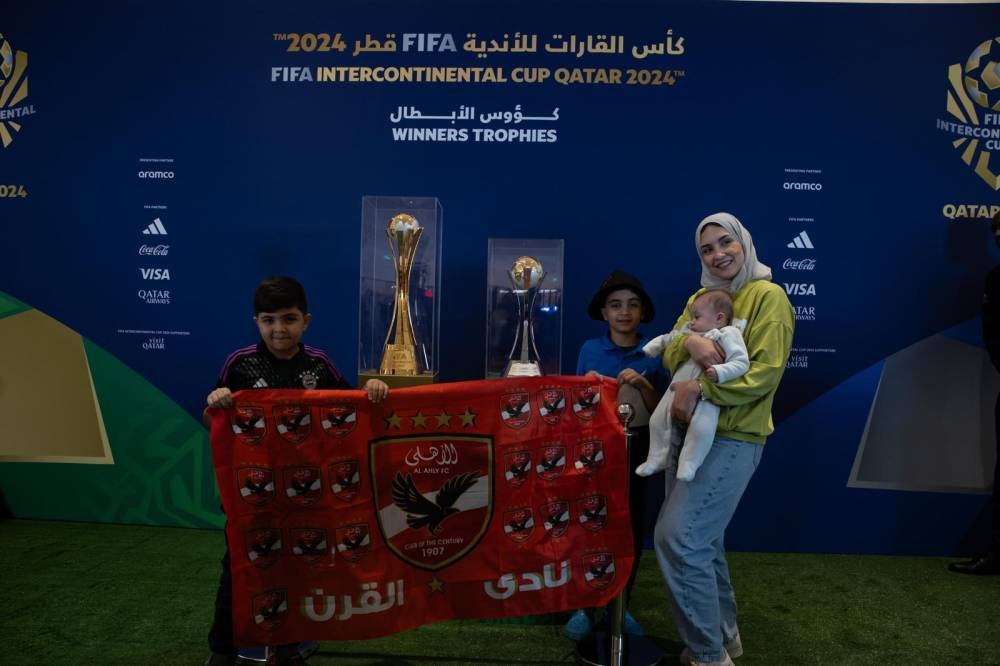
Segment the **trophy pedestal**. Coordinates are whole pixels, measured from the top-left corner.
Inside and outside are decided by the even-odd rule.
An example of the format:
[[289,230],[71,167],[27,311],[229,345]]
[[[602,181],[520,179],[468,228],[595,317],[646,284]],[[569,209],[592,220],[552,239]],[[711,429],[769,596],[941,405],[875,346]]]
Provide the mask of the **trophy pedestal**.
[[541,368],[538,362],[532,361],[511,361],[508,365],[504,373],[503,377],[525,377],[542,376]]
[[385,382],[391,388],[403,388],[417,386],[424,386],[437,382],[438,376],[437,372],[425,372],[411,375],[395,374],[382,374],[375,372],[360,372],[358,375],[358,383],[361,388],[370,379],[378,379]]

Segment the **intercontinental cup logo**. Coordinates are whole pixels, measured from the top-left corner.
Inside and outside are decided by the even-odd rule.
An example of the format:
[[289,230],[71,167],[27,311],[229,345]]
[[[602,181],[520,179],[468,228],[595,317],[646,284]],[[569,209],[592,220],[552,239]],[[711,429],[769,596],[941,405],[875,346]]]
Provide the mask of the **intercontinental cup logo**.
[[952,64],[948,70],[949,87],[946,106],[947,111],[955,120],[937,120],[937,128],[955,136],[951,144],[960,154],[962,161],[969,165],[979,177],[995,190],[1000,190],[1000,176],[991,165],[993,153],[1000,153],[1000,36],[983,42],[974,49],[964,64]]
[[28,80],[26,74],[28,54],[22,51],[14,51],[9,41],[0,32],[0,141],[5,149],[13,142],[12,133],[19,132],[22,126],[19,120],[36,112],[33,105],[24,103],[28,95]]

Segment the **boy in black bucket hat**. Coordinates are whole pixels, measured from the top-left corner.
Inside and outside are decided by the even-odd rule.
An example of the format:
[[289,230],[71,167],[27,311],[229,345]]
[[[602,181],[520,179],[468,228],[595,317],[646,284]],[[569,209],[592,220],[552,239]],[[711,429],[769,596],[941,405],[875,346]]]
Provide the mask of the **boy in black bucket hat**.
[[[635,432],[630,453],[629,470],[647,458],[649,443],[648,417],[651,411],[655,408],[668,384],[668,376],[659,359],[646,357],[641,349],[651,338],[639,332],[639,324],[651,322],[656,314],[654,304],[638,279],[625,271],[615,269],[601,284],[588,305],[588,314],[592,319],[607,322],[608,329],[602,336],[588,340],[581,347],[577,367],[577,375],[592,374],[616,378],[619,384],[619,401],[631,403],[636,410],[631,426]],[[644,543],[647,518],[655,518],[655,508],[647,512],[647,484],[644,478],[632,477],[629,496],[635,552],[635,561],[626,590],[630,592]],[[589,610],[581,609],[572,614],[563,631],[571,640],[580,641],[590,633],[593,627],[593,617]],[[627,633],[641,635],[645,632],[630,613],[626,612],[624,628]]]

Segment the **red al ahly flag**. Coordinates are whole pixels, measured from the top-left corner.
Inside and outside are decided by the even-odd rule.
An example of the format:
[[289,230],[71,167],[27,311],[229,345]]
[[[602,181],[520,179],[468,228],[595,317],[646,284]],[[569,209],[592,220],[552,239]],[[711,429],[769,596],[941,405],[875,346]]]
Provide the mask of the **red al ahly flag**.
[[234,631],[237,644],[280,644],[309,639],[372,638],[451,618],[487,618],[534,614],[605,605],[623,588],[634,561],[626,489],[628,473],[623,433],[615,412],[617,387],[609,380],[558,376],[476,381],[393,390],[383,403],[371,404],[363,391],[251,390],[234,394],[234,408],[214,411],[211,436],[214,465],[226,515],[233,576]]

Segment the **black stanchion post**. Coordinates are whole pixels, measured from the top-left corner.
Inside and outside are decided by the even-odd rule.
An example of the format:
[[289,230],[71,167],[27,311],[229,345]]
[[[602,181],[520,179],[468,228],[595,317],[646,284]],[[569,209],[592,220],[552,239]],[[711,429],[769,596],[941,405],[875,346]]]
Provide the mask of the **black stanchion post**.
[[[625,634],[623,630],[627,589],[623,589],[613,600],[610,612],[610,636],[600,631],[596,632],[587,640],[577,644],[577,661],[585,666],[654,666],[662,661],[663,654],[653,642],[645,637]],[[626,480],[625,497],[630,497],[629,492],[633,462],[631,458],[632,440],[635,432],[628,427],[635,414],[635,409],[630,403],[620,403],[617,409],[617,414],[625,432],[624,443],[628,472]]]

